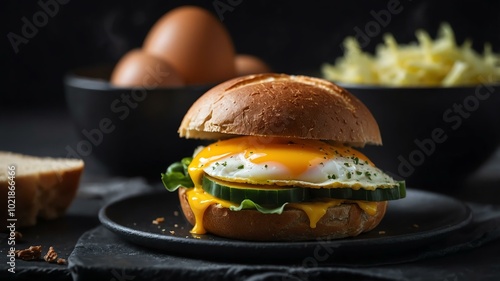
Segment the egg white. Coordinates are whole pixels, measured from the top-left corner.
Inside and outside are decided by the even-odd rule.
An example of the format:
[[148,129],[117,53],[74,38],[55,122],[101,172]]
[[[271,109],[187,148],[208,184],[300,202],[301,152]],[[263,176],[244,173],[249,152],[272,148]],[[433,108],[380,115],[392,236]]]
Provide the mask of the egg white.
[[244,153],[239,153],[220,159],[216,162],[208,163],[204,167],[204,172],[210,176],[224,181],[245,183],[252,184],[259,184],[287,186],[295,186],[315,188],[325,187],[328,188],[340,188],[344,187],[348,188],[373,190],[377,188],[389,188],[397,186],[399,184],[391,177],[378,168],[371,165],[367,162],[351,157],[336,157],[325,161],[315,165],[310,165],[308,169],[303,173],[297,176],[293,176],[286,163],[272,162],[271,161],[257,164],[245,157]]

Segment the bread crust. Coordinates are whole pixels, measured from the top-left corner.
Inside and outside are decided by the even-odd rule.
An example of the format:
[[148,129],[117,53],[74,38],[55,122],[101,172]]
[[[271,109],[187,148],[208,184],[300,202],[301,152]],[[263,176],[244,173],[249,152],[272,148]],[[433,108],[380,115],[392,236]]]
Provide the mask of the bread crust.
[[[204,227],[209,233],[224,237],[242,240],[259,241],[302,241],[318,239],[336,239],[355,236],[371,230],[377,226],[385,215],[388,201],[378,202],[377,213],[372,216],[365,213],[357,204],[351,203],[329,208],[326,213],[318,222],[316,228],[310,228],[309,219],[303,210],[288,208],[281,214],[263,214],[255,210],[232,211],[214,204],[206,209],[203,220]],[[186,188],[180,188],[178,192],[182,210],[187,220],[194,225],[195,219],[187,199]]]
[[382,141],[378,125],[368,108],[356,97],[339,86],[323,79],[310,77],[268,73],[243,76],[229,80],[212,88],[197,100],[188,111],[182,121],[178,131],[181,137],[204,139],[222,139],[242,135],[312,139],[340,142],[348,145],[361,147],[367,144],[381,145]]
[[36,225],[38,217],[45,219],[54,219],[63,216],[76,195],[80,181],[84,168],[84,163],[82,160],[61,158],[37,157],[8,152],[0,151],[0,161],[3,165],[5,169],[12,164],[15,168],[14,188],[10,188],[9,179],[3,170],[0,174],[0,219],[5,223],[8,216],[8,200],[9,192],[14,191],[15,209],[16,227],[24,227]]

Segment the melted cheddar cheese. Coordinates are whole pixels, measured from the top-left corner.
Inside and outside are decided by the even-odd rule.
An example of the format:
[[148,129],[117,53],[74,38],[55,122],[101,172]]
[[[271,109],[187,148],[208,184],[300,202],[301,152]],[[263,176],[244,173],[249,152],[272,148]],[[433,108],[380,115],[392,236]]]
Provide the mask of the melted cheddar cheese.
[[[323,182],[328,181],[331,187],[340,186],[338,180],[345,176],[347,183],[340,183],[358,189],[366,183],[358,181],[354,176],[366,177],[365,172],[361,173],[359,169],[370,169],[375,168],[372,162],[361,153],[351,148],[344,146],[332,146],[323,142],[314,140],[293,140],[280,138],[240,137],[214,143],[206,147],[195,156],[188,168],[188,172],[195,186],[187,191],[187,199],[194,214],[196,223],[190,233],[197,234],[202,234],[206,233],[203,223],[203,217],[206,210],[211,204],[217,204],[225,208],[236,207],[240,205],[213,196],[204,192],[202,185],[203,176],[223,166],[221,172],[229,173],[231,177],[221,174],[213,176],[232,182],[237,182],[251,186],[253,184],[297,185],[301,183],[308,187],[317,188],[323,186]],[[289,203],[285,208],[299,209],[305,212],[309,219],[311,229],[315,228],[317,223],[325,214],[329,207],[337,206],[346,201],[356,204],[368,214],[372,215],[376,213],[377,204],[373,202],[331,199],[322,201],[294,203]],[[330,174],[324,174],[322,169],[327,166],[327,162],[342,161],[331,165],[340,172],[334,177]],[[230,170],[231,161],[232,157],[248,161],[243,165],[238,163]],[[377,176],[371,173],[369,178]],[[278,182],[271,182],[277,178]],[[357,170],[360,165],[365,165]],[[347,158],[351,162],[345,162]],[[311,180],[306,181],[304,177]],[[369,189],[377,188],[373,186]],[[248,170],[249,174],[245,174]]]
[[[236,207],[237,205],[233,203],[213,196],[203,191],[203,189],[194,187],[186,191],[186,193],[189,204],[193,212],[195,219],[195,224],[190,232],[194,234],[205,234],[206,232],[203,222],[204,213],[209,206],[213,204],[218,204],[222,207],[229,208],[232,206]],[[374,215],[377,210],[377,206],[376,202],[354,201],[335,199],[330,199],[320,202],[312,202],[290,203],[285,207],[299,209],[305,212],[309,219],[311,229],[316,227],[317,222],[326,214],[328,208],[331,207],[337,206],[347,201],[351,203],[355,203],[365,212],[370,215]]]

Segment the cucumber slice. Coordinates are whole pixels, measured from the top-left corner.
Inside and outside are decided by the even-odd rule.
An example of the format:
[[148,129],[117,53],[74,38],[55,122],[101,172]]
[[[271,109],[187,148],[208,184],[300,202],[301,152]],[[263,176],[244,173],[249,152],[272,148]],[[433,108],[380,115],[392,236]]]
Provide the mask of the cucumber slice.
[[309,199],[309,194],[308,189],[297,187],[276,187],[252,185],[252,187],[242,186],[235,184],[221,181],[205,176],[203,178],[203,189],[208,193],[215,197],[239,204],[245,199],[249,199],[258,204],[263,205],[273,205],[271,206],[281,205],[286,203],[299,202]]
[[267,206],[277,206],[288,203],[300,202],[313,199],[330,198],[352,200],[375,201],[383,201],[400,199],[406,197],[406,189],[404,181],[399,182],[399,186],[392,188],[381,188],[373,190],[342,188],[312,188],[260,186],[256,185],[246,186],[243,184],[231,183],[218,180],[204,175],[203,180],[203,189],[208,193],[215,197],[239,204],[245,199],[249,199],[260,205]]
[[356,190],[348,188],[328,188],[310,189],[310,194],[311,198],[327,198],[346,199],[353,200],[376,201],[380,201],[395,200],[400,199],[406,197],[406,190],[405,181],[400,181],[398,187],[390,188],[380,188],[373,190],[368,190],[360,189]]

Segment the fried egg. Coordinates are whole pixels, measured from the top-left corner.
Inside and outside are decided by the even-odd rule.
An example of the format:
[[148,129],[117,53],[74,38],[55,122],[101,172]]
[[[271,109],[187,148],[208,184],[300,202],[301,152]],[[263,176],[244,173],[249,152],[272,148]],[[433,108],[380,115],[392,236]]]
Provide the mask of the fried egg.
[[341,145],[333,145],[317,140],[313,140],[278,138],[245,136],[216,142],[202,149],[193,159],[189,167],[189,171],[193,181],[201,182],[204,173],[210,176],[224,181],[260,185],[296,186],[314,188],[345,188],[373,190],[377,188],[390,188],[399,185],[394,179],[375,166],[367,157],[360,152],[350,147]]

